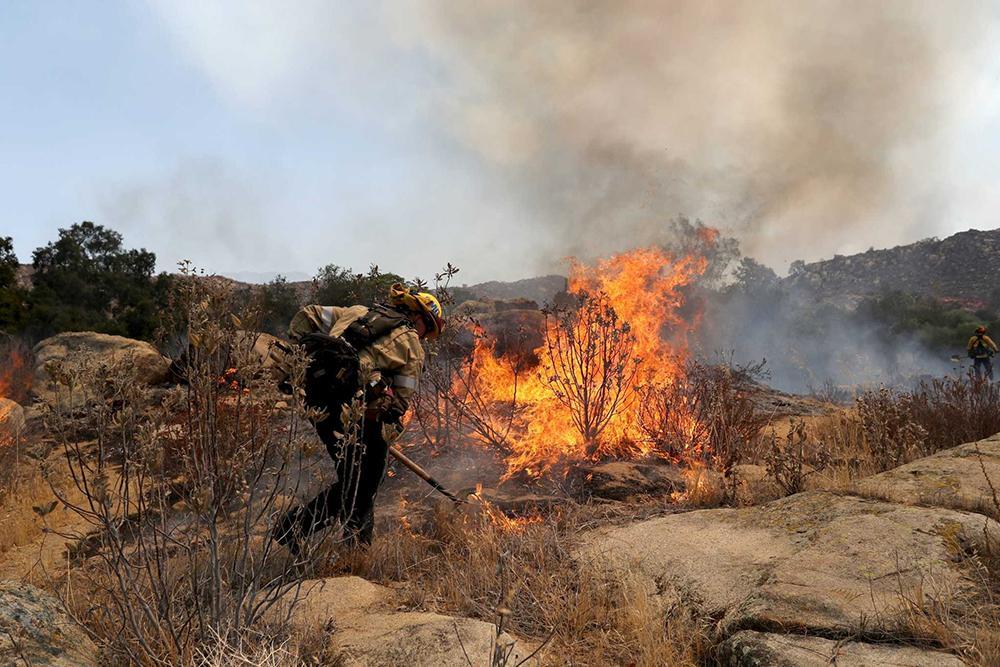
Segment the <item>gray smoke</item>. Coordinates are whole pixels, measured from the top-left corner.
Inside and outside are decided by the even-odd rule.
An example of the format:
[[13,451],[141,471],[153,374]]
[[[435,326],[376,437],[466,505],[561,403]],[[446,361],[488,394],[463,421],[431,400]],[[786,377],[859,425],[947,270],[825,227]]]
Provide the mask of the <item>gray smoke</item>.
[[445,77],[435,100],[443,119],[463,147],[484,158],[497,182],[519,199],[543,230],[546,255],[553,260],[571,254],[594,256],[663,238],[662,221],[679,214],[697,217],[737,235],[747,252],[779,267],[794,259],[894,244],[922,233],[948,211],[951,185],[946,146],[954,118],[969,103],[967,84],[982,59],[997,17],[985,4],[899,1],[614,1],[549,3],[530,0],[491,0],[473,3],[424,3],[400,21],[396,32],[432,57]]

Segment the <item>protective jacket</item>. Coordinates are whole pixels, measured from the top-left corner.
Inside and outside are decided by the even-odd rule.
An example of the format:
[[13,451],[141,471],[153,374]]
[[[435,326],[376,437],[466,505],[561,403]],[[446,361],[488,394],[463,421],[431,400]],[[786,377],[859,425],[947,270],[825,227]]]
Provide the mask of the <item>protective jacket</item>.
[[[988,358],[997,352],[998,348],[996,344],[989,336],[985,335],[979,336],[978,334],[971,337],[967,345],[967,349],[971,356],[975,358]],[[978,344],[981,339],[982,345]]]
[[[378,338],[360,351],[358,355],[361,368],[370,372],[373,381],[381,380],[387,385],[392,387],[394,394],[405,402],[415,393],[424,362],[425,355],[416,330],[409,326],[401,326]],[[293,318],[289,326],[289,337],[297,341],[308,333],[321,333],[336,337],[341,335],[354,322],[365,316],[370,311],[367,307],[359,305],[346,307],[310,305],[301,309]]]

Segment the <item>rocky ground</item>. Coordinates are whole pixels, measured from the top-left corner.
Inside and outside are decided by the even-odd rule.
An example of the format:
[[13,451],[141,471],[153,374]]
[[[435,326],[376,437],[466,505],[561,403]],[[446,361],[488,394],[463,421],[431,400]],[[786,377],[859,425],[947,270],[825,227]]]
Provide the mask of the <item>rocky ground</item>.
[[[608,578],[639,576],[649,601],[665,610],[682,603],[715,622],[722,640],[718,660],[727,665],[959,665],[959,658],[911,640],[906,629],[915,607],[947,608],[975,598],[982,584],[967,570],[967,557],[989,541],[1000,544],[1000,524],[987,516],[998,507],[996,486],[1000,481],[1000,435],[911,462],[840,491],[808,491],[757,506],[683,511],[628,523],[598,526],[574,537],[573,559],[598,565]],[[480,665],[499,652],[508,655],[506,664],[562,664],[559,657],[543,650],[529,659],[539,644],[499,631],[492,622],[411,609],[395,590],[351,575],[305,581],[302,601],[291,610],[292,626],[327,629],[331,652],[344,665]],[[74,539],[40,532],[29,543],[11,546],[0,558],[0,665],[97,665],[97,648],[47,591],[45,573],[56,570]],[[608,462],[579,472],[593,502],[626,502],[636,495],[667,496],[684,488],[685,480],[677,469],[657,464]],[[47,401],[44,365],[51,369],[82,346],[96,346],[110,354],[130,349],[141,356],[144,382],[162,382],[167,361],[152,350],[118,337],[63,335],[40,347],[36,394]],[[486,490],[501,511],[543,511],[553,497],[500,490]],[[1,428],[9,437],[31,432],[37,409],[0,401]],[[73,517],[56,510],[49,518],[65,535],[74,533]],[[775,396],[766,399],[792,413],[804,410],[795,397]]]

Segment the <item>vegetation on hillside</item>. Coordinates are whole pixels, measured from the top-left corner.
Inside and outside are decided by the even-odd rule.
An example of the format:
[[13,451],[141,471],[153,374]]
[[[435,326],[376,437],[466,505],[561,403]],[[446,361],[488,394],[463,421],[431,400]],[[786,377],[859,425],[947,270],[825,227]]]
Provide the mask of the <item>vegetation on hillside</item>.
[[121,234],[90,222],[82,222],[60,230],[56,240],[33,251],[31,287],[18,285],[16,279],[18,266],[10,238],[3,239],[0,248],[0,330],[10,333],[20,333],[33,340],[64,331],[88,330],[148,340],[152,338],[158,325],[158,316],[166,303],[170,280],[169,275],[155,275],[155,256],[152,252],[125,248]]
[[[168,273],[155,273],[156,255],[150,251],[125,247],[122,235],[101,225],[85,221],[59,230],[57,239],[34,251],[29,285],[18,285],[19,264],[10,237],[0,237],[0,333],[20,336],[32,342],[63,331],[94,331],[153,341],[169,313],[169,294],[175,278]],[[296,311],[305,303],[346,306],[356,304],[371,305],[384,296],[392,283],[406,281],[396,273],[383,273],[374,265],[364,274],[349,268],[330,264],[319,269],[311,285],[304,289],[279,276],[265,285],[244,286],[237,294],[242,303],[252,303],[259,314],[261,330],[281,335]]]

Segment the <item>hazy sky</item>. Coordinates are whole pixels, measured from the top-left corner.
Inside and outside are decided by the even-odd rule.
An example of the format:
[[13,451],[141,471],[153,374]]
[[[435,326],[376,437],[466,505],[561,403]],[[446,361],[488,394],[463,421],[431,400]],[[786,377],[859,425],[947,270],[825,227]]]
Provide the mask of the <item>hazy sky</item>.
[[566,254],[596,255],[662,239],[663,222],[684,213],[738,236],[745,250],[784,272],[792,258],[812,259],[1000,224],[1000,4],[988,2],[676,1],[540,2],[536,0],[319,2],[192,1],[74,2],[5,0],[0,5],[0,233],[12,236],[21,261],[71,223],[89,219],[122,231],[128,244],[154,250],[164,270],[184,257],[213,272],[311,272],[330,261],[363,270],[371,262],[408,276],[427,276],[449,260],[462,268],[461,282],[517,278],[558,269]]

